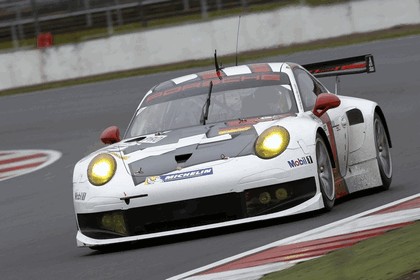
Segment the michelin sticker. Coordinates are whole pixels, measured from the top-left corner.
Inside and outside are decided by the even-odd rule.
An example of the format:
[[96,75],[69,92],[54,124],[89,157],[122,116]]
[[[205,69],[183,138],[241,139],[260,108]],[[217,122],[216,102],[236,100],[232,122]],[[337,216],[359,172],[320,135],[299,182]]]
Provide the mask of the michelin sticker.
[[151,184],[168,182],[182,180],[187,179],[204,176],[211,175],[213,174],[213,169],[211,168],[206,168],[204,169],[196,170],[185,172],[159,176],[151,176],[147,177],[144,184],[147,185],[151,185]]

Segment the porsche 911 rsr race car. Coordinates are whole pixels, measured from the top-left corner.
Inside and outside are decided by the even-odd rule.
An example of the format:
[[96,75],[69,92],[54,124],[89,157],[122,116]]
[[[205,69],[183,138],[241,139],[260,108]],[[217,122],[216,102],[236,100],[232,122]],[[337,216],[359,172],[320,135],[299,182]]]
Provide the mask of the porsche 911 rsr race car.
[[375,102],[330,93],[316,77],[341,75],[375,71],[372,55],[367,55],[302,66],[292,63],[267,63],[236,66],[188,75],[164,82],[152,88],[141,101],[121,141],[118,127],[109,127],[101,135],[102,142],[109,145],[85,157],[76,164],[73,177],[74,205],[78,228],[77,245],[98,248],[105,245],[184,233],[292,215],[324,208],[328,210],[332,208],[336,199],[356,191],[376,187],[387,189],[392,180],[391,141],[383,112]]

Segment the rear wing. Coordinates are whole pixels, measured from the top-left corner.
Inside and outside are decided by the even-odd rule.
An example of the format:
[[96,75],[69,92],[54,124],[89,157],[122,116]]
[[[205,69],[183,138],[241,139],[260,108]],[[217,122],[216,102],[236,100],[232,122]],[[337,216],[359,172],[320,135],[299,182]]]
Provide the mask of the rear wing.
[[302,65],[306,69],[313,75],[318,78],[324,77],[346,75],[364,73],[371,73],[375,72],[375,66],[373,56],[374,55],[368,54],[366,55],[346,58],[334,60]]

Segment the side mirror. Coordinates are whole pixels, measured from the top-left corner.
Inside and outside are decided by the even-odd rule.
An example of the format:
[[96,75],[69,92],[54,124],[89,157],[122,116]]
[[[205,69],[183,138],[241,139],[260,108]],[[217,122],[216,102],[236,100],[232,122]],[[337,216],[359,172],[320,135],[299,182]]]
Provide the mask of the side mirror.
[[116,126],[110,126],[103,131],[100,136],[101,141],[105,144],[113,144],[118,142],[121,141],[120,136],[120,132],[118,127]]
[[341,103],[340,99],[335,95],[334,94],[326,93],[322,93],[318,95],[313,111],[313,114],[318,117],[321,117],[324,113],[330,109],[338,107]]

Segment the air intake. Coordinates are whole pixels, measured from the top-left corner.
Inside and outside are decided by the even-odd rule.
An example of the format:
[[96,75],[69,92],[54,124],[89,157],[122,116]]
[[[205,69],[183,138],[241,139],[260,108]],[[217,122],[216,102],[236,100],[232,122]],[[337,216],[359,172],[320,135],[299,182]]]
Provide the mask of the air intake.
[[192,155],[192,153],[187,154],[177,155],[175,157],[176,162],[179,163],[185,163]]

